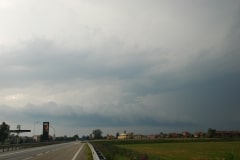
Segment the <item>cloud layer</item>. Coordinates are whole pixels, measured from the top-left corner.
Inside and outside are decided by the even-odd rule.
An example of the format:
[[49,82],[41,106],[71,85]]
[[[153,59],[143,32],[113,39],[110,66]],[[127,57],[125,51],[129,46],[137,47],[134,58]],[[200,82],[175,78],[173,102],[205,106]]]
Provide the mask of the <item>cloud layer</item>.
[[0,30],[0,121],[8,122],[13,126],[20,122],[31,128],[36,121],[50,121],[59,130],[59,134],[75,134],[77,128],[87,129],[81,133],[87,134],[89,128],[106,128],[107,132],[113,132],[123,128],[135,129],[137,133],[146,128],[145,133],[165,131],[200,130],[204,131],[211,127],[219,129],[238,129],[240,120],[239,114],[240,64],[239,66],[240,52],[239,42],[240,38],[240,23],[239,19],[240,5],[238,1],[225,2],[221,1],[187,1],[182,2],[160,1],[105,1],[99,2],[94,0],[90,1],[45,1],[25,0],[21,2],[0,0],[0,17],[3,21]]

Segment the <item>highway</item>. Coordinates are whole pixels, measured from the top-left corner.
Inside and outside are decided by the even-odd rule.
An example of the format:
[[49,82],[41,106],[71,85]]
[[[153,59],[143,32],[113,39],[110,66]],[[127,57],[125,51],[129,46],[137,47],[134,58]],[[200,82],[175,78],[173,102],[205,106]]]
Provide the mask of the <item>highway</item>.
[[77,142],[70,142],[72,143],[68,143],[52,145],[40,147],[31,148],[13,151],[8,152],[0,153],[0,160],[87,160],[87,156],[85,152],[85,148],[87,145],[88,144]]

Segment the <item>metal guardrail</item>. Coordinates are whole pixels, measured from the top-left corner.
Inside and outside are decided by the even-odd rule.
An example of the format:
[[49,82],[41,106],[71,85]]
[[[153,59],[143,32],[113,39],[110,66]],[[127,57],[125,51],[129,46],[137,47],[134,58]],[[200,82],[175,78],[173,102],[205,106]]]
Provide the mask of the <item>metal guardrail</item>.
[[0,145],[0,152],[12,151],[21,149],[25,148],[25,145],[15,144],[13,145]]
[[88,145],[92,152],[93,160],[107,160],[101,152],[96,148],[91,145],[93,144],[88,143]]
[[17,144],[1,145],[0,146],[0,153],[3,152],[5,152],[17,150],[27,148],[37,147],[46,145],[50,145],[54,144],[65,143],[63,142],[44,142],[40,143],[29,143]]

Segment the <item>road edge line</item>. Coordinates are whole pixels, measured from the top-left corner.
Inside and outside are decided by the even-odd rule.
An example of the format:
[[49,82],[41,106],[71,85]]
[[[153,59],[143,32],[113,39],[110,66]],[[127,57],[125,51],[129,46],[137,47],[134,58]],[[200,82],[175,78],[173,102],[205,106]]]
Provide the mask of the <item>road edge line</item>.
[[73,158],[72,159],[72,160],[76,160],[77,157],[80,152],[84,146],[86,144],[83,144],[75,154]]

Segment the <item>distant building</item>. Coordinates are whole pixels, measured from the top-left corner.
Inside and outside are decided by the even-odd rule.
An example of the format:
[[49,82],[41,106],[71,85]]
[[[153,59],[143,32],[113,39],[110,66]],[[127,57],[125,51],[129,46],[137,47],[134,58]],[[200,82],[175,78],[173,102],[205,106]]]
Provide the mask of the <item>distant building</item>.
[[157,135],[147,135],[147,139],[150,140],[158,139],[159,136]]
[[240,137],[240,131],[217,131],[216,130],[215,137],[224,138],[224,137],[229,138],[236,137]]
[[202,132],[195,132],[194,134],[194,138],[202,138],[206,136],[206,133]]
[[182,136],[178,133],[174,133],[176,132],[172,133],[169,133],[167,136],[167,138],[178,138]]
[[111,140],[112,139],[116,139],[116,137],[112,135],[107,135],[106,139]]
[[182,133],[182,135],[185,139],[186,138],[192,137],[192,134],[186,131]]
[[40,135],[34,135],[33,137],[33,141],[36,142],[40,142]]
[[125,130],[123,134],[122,132],[118,137],[119,141],[120,140],[133,139],[133,132],[129,133],[125,133],[127,132]]
[[125,133],[121,133],[118,137],[119,140],[122,140],[129,139],[127,134]]
[[143,140],[147,139],[147,136],[143,135],[142,135],[138,134],[140,135],[135,135],[134,134],[133,139],[138,140]]

